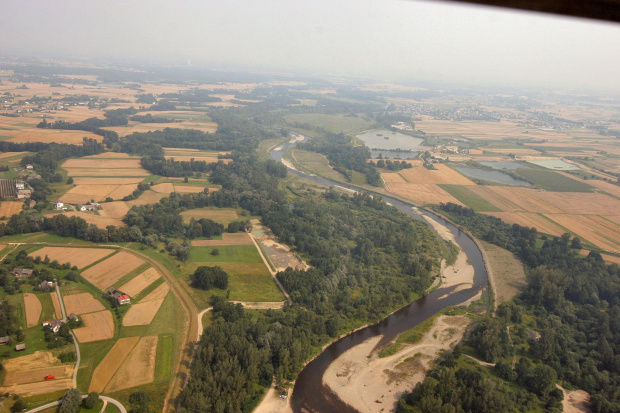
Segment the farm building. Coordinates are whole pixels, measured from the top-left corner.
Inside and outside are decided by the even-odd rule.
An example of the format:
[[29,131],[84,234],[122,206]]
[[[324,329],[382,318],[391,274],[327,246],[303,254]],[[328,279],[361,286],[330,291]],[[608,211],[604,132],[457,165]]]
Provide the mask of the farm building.
[[33,170],[33,165],[31,164],[27,164],[26,167],[27,170]]
[[39,285],[39,287],[43,290],[47,290],[54,286],[54,283],[51,281],[47,281],[43,280]]
[[7,336],[3,336],[5,337],[0,337],[0,345],[4,345],[8,344],[11,340],[11,337]]
[[18,268],[14,268],[12,272],[13,275],[17,277],[27,277],[32,275],[33,271],[32,269]]
[[30,200],[29,202],[29,206],[30,208],[34,208],[34,206],[35,206],[37,202],[34,200]]
[[55,208],[58,209],[62,209],[64,207],[64,203],[59,200],[58,199],[55,203]]
[[16,344],[15,351],[25,351],[26,347],[25,344],[18,344],[17,346]]
[[20,199],[29,199],[31,196],[31,190],[29,189],[19,189],[21,190],[17,190],[17,198]]
[[21,190],[25,189],[25,183],[22,181],[16,181],[15,186],[17,190]]
[[120,295],[117,299],[119,304],[122,305],[126,304],[130,304],[130,298],[128,295],[122,294],[124,295]]
[[82,212],[87,211],[91,211],[96,209],[93,205],[89,205],[77,204],[76,208],[77,210]]
[[93,210],[101,209],[99,208],[101,207],[99,203],[95,202],[90,202],[89,206],[91,206]]
[[78,317],[75,313],[70,313],[72,314],[69,314],[68,318],[72,320],[78,321],[79,318]]

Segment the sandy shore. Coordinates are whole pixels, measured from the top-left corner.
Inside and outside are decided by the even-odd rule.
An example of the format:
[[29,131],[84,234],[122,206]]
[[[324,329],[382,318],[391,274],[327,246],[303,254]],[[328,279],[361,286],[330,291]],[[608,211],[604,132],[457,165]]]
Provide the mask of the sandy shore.
[[381,358],[373,350],[382,337],[380,336],[371,338],[344,353],[329,366],[323,377],[323,382],[328,386],[344,401],[363,413],[393,411],[401,395],[405,392],[411,391],[416,384],[424,380],[425,372],[432,366],[440,351],[455,346],[461,339],[464,331],[470,320],[463,316],[439,316],[430,331],[416,344],[403,346],[401,350],[392,356]]

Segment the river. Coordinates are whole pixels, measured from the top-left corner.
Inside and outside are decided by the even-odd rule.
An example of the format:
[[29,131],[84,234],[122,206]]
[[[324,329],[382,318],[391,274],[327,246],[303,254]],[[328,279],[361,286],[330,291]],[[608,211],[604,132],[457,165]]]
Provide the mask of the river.
[[[472,288],[453,292],[456,287],[440,288],[387,317],[377,324],[364,328],[346,336],[330,345],[317,357],[308,364],[297,377],[293,391],[291,403],[294,412],[316,412],[325,413],[329,412],[350,413],[358,412],[342,401],[327,386],[323,385],[323,376],[328,366],[347,350],[374,336],[384,335],[378,347],[385,345],[399,334],[410,329],[447,307],[462,304],[478,294],[487,284],[488,277],[481,251],[473,240],[455,226],[442,218],[428,211],[420,209],[417,213],[412,209],[412,205],[381,194],[376,194],[401,211],[423,222],[428,224],[419,214],[424,214],[450,230],[454,235],[457,243],[467,256],[469,262],[474,268],[474,282]],[[359,189],[307,174],[289,168],[289,172],[321,184],[358,191]],[[298,143],[294,142],[279,146],[270,151],[271,158],[279,162],[286,151]]]

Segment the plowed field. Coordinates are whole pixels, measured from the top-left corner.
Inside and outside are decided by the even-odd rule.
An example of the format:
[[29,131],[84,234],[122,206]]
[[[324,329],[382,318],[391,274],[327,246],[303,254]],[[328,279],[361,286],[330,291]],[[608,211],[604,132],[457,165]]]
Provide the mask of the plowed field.
[[132,254],[122,251],[117,254],[99,263],[83,272],[82,275],[84,277],[98,288],[103,290],[112,285],[126,274],[143,264],[144,261]]
[[122,364],[105,389],[106,392],[112,392],[153,382],[154,378],[156,353],[158,338],[157,336],[142,337]]
[[52,260],[56,260],[62,264],[68,262],[76,266],[80,269],[89,265],[113,253],[115,251],[111,249],[85,248],[57,247],[45,247],[41,249],[30,253],[29,256],[34,257],[40,256],[43,260],[47,255]]
[[74,329],[73,332],[80,343],[83,343],[96,341],[113,338],[114,334],[114,324],[113,317],[110,311],[105,310],[98,312],[86,314],[82,316],[85,326],[80,328]]
[[90,313],[98,311],[105,310],[105,307],[89,293],[80,293],[82,294],[68,295],[63,297],[65,307],[67,314],[73,313],[78,314],[83,314]]

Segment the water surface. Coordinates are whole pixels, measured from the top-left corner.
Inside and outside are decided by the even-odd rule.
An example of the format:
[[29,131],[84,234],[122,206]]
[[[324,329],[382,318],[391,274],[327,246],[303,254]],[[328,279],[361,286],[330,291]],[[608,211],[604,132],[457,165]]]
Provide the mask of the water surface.
[[472,178],[479,179],[511,186],[532,186],[529,182],[522,180],[516,179],[509,175],[505,173],[497,171],[491,171],[477,168],[463,167],[455,167],[455,169],[467,177]]

